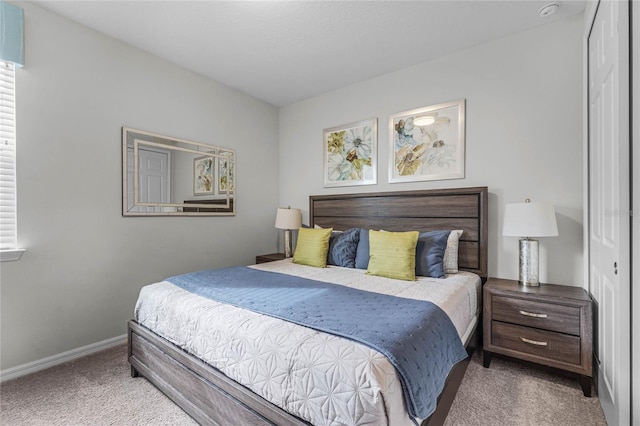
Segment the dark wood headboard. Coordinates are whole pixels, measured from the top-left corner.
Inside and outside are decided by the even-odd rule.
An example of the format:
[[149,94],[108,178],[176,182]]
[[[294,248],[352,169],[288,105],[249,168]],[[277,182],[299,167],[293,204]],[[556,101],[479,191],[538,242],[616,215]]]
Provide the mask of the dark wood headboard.
[[488,276],[488,187],[462,188],[392,192],[343,194],[310,196],[310,224],[342,230],[357,227],[369,229],[383,229],[389,231],[400,231],[415,230],[423,232],[435,230],[447,230],[460,229],[464,231],[460,239],[459,248],[459,268],[479,275],[484,283]]

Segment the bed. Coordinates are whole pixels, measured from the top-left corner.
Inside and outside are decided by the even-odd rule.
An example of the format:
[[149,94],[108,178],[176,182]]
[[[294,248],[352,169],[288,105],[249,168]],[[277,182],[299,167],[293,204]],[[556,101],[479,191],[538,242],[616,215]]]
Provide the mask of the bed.
[[[167,322],[162,323],[162,315],[136,312],[136,318],[143,318],[140,325],[136,320],[129,321],[129,359],[133,376],[143,376],[166,394],[201,424],[251,424],[301,425],[310,423],[304,420],[304,409],[294,415],[290,405],[283,409],[271,402],[283,397],[277,385],[259,395],[249,382],[241,386],[242,380],[235,376],[236,365],[230,362],[214,368],[206,355],[215,352],[215,347],[196,348],[212,343],[185,345],[190,339],[186,326],[174,326]],[[310,225],[344,230],[358,227],[391,231],[455,229],[463,230],[458,251],[459,281],[466,276],[475,277],[483,284],[487,277],[487,187],[436,190],[310,196]],[[325,275],[336,271],[342,278],[328,278],[338,284],[341,279],[356,283],[365,276],[363,272],[341,268],[318,268],[301,267],[285,260],[254,267],[281,273],[305,275],[304,268],[312,272],[312,278],[326,279]],[[468,359],[456,364],[449,374],[444,390],[440,394],[435,412],[421,422],[430,425],[443,423],[468,363]],[[478,342],[480,317],[478,311],[467,314],[469,319],[456,321],[456,328],[470,355]],[[206,303],[197,297],[181,293],[168,283],[158,283],[165,293],[159,299],[180,301],[195,298],[197,303]],[[428,284],[406,283],[394,289],[399,297],[408,297],[419,288],[427,288]],[[390,391],[389,395],[382,393],[384,410],[399,395]],[[379,418],[359,415],[362,422],[379,423]],[[226,307],[212,309],[225,312],[226,317],[237,316],[236,312],[226,312]],[[171,336],[166,330],[174,327],[182,337]],[[391,409],[383,415],[399,416],[397,409]],[[183,324],[191,324],[200,320],[182,318]],[[148,318],[160,318],[161,325],[157,326]],[[363,349],[366,356],[373,358],[375,353]],[[189,312],[205,309],[191,307]],[[183,317],[175,312],[167,315]],[[313,424],[324,423],[313,419]],[[148,309],[144,303],[140,310]],[[221,323],[220,319],[207,319]],[[266,325],[272,320],[264,319]],[[200,350],[200,357],[194,356]]]

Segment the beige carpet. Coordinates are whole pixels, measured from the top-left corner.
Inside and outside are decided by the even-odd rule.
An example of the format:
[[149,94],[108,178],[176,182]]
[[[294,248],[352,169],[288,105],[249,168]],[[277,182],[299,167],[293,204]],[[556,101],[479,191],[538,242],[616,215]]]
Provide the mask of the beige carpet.
[[494,356],[488,369],[483,367],[481,353],[476,352],[468,367],[444,426],[470,425],[485,426],[503,425],[522,426],[572,426],[607,425],[601,406],[594,389],[591,398],[584,397],[577,378],[570,378],[544,371],[537,367],[523,364]]
[[[34,374],[3,383],[0,387],[0,424],[10,426],[33,425],[128,425],[196,425],[194,421],[143,378],[132,379],[126,357],[126,347],[122,345],[81,359]],[[606,425],[598,398],[584,398],[576,380],[560,377],[526,366],[494,357],[490,370],[482,367],[480,357],[476,354],[470,364],[447,420],[446,426],[463,425],[567,425]]]

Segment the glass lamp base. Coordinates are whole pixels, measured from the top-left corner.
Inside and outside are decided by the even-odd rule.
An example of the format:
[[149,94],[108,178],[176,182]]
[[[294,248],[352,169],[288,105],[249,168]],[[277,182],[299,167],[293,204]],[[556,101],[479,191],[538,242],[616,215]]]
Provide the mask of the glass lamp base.
[[284,250],[285,258],[289,258],[293,256],[292,237],[292,231],[290,230],[285,230],[284,233]]
[[539,256],[538,241],[533,239],[519,239],[519,283],[524,286],[539,286]]

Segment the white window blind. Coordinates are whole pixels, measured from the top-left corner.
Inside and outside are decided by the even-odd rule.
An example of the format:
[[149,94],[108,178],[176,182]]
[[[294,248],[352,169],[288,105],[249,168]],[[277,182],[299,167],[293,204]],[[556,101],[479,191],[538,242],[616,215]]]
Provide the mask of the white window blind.
[[15,98],[15,76],[13,63],[0,61],[0,250],[17,249],[17,226],[16,203],[16,153]]

